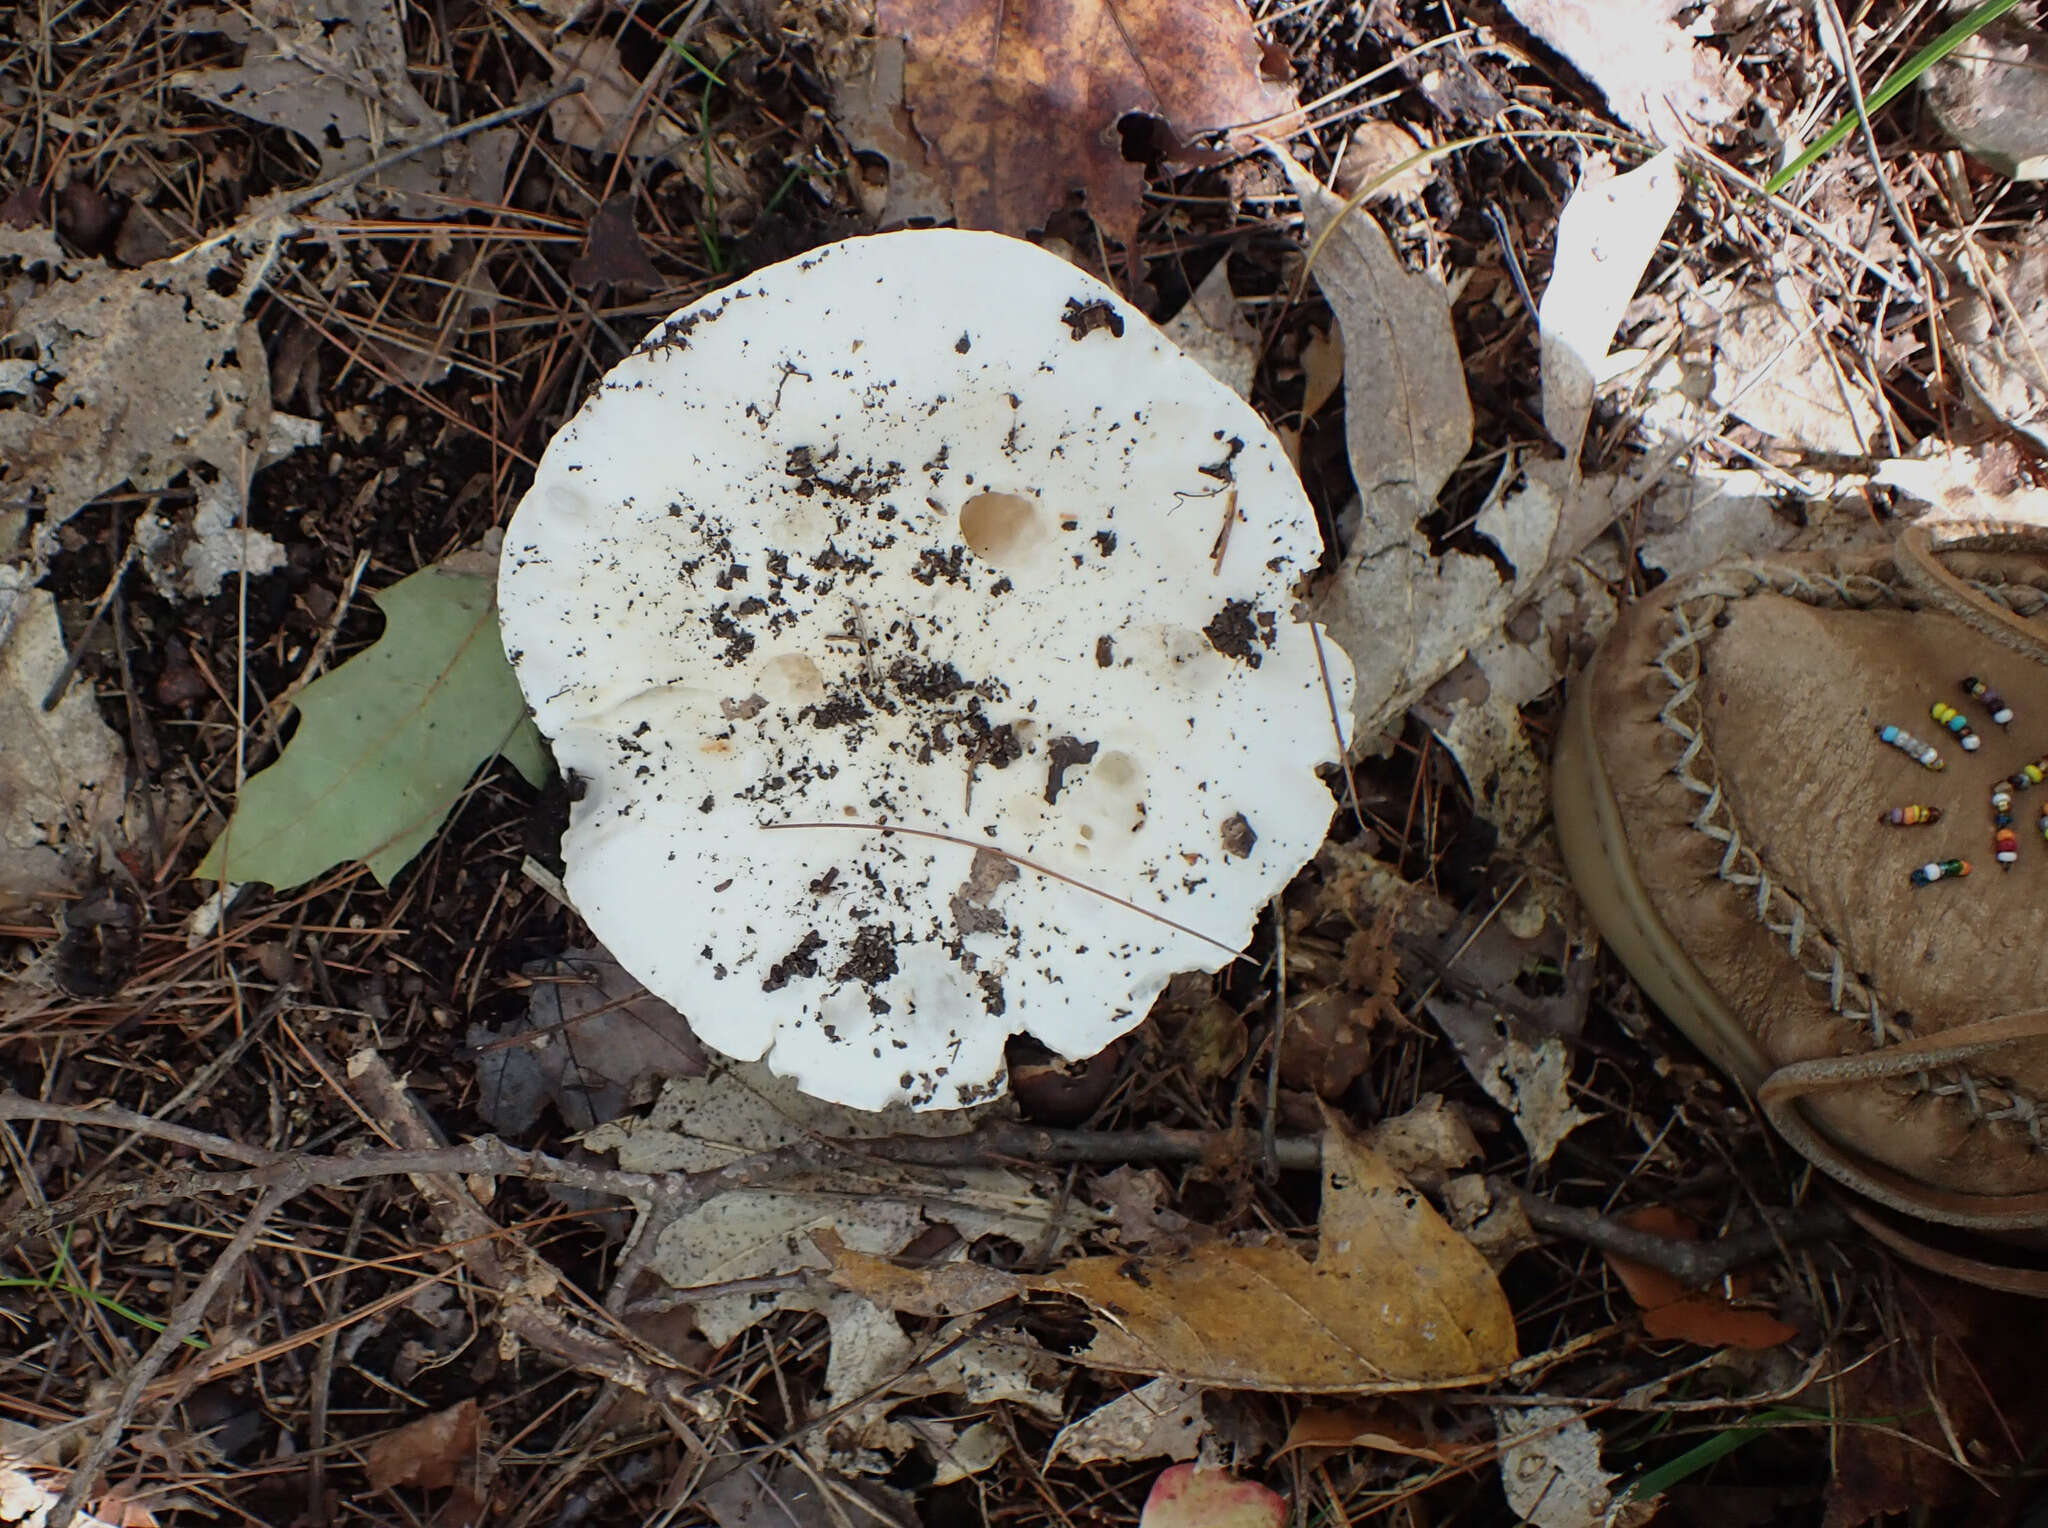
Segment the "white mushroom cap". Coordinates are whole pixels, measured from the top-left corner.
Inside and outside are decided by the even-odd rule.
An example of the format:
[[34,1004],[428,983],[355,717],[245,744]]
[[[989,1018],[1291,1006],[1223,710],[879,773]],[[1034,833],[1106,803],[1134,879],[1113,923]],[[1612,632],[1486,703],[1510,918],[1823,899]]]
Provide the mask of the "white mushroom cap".
[[920,230],[853,239],[769,268],[679,311],[620,363],[549,446],[507,533],[499,596],[505,643],[540,727],[583,788],[563,844],[570,895],[614,956],[722,1052],[767,1063],[813,1095],[860,1108],[961,1106],[1000,1091],[1005,1037],[1026,1030],[1059,1054],[1085,1057],[1137,1024],[1173,973],[1221,967],[1247,942],[1257,913],[1324,840],[1334,803],[1314,767],[1337,757],[1353,684],[1349,660],[1299,612],[1293,589],[1322,553],[1315,517],[1279,444],[1255,413],[1104,285],[1027,242],[974,231]]

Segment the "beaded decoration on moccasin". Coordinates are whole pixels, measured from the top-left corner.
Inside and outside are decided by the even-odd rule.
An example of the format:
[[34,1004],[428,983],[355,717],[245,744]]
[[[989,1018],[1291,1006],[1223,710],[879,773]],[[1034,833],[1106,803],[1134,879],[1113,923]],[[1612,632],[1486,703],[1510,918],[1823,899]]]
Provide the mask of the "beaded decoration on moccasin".
[[[1815,1164],[1880,1207],[1919,1219],[1986,1233],[2048,1227],[2048,531],[1974,523],[1910,532],[1890,549],[1860,556],[1732,561],[1666,584],[1629,609],[1575,688],[1557,750],[1555,808],[1565,860],[1602,933],[1668,1017],[1757,1098],[1778,1131]],[[1985,1281],[2048,1294],[2048,1274],[1992,1272],[1913,1245],[1918,1260]]]

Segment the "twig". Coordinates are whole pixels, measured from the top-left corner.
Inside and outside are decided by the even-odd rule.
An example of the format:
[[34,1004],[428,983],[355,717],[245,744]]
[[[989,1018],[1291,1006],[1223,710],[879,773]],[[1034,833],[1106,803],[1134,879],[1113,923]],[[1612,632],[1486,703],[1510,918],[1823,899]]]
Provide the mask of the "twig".
[[[473,1170],[425,1167],[409,1174],[430,1203],[466,1267],[500,1296],[500,1320],[507,1334],[561,1363],[706,1420],[716,1420],[721,1413],[700,1379],[620,1329],[615,1335],[582,1329],[546,1301],[573,1292],[572,1283],[536,1252],[515,1241],[510,1242],[520,1267],[516,1273],[499,1258],[497,1246],[508,1234],[481,1209],[458,1174]],[[416,1147],[435,1138],[434,1126],[382,1059],[365,1050],[349,1058],[349,1089],[401,1144],[400,1151],[379,1156],[441,1157],[450,1149]],[[638,1180],[643,1190],[628,1197],[671,1206],[681,1197],[700,1199],[731,1167],[702,1174],[649,1174],[578,1170],[594,1191],[619,1194],[619,1187],[600,1187],[603,1178]],[[733,1164],[754,1187],[765,1159],[749,1158]]]
[[[140,553],[139,535],[131,534],[124,551],[101,593],[87,622],[79,634],[64,663],[41,701],[41,710],[46,713],[53,712],[62,700],[100,624],[104,620],[122,580]],[[152,511],[146,506],[140,513],[144,516]]]
[[187,1298],[177,1307],[153,1344],[132,1367],[111,1416],[73,1470],[72,1475],[48,1519],[48,1528],[69,1528],[85,1496],[95,1488],[106,1465],[141,1404],[149,1384],[198,1328],[207,1309],[255,1244],[270,1219],[304,1188],[288,1180],[267,1192],[250,1213]]
[[1833,1204],[1814,1204],[1799,1210],[1770,1212],[1771,1225],[1706,1242],[1681,1241],[1631,1227],[1587,1208],[1562,1205],[1504,1179],[1490,1176],[1488,1183],[1496,1194],[1518,1200],[1535,1229],[1581,1241],[1597,1249],[1626,1257],[1666,1272],[1690,1288],[1703,1288],[1720,1280],[1738,1268],[1781,1251],[1786,1245],[1835,1239],[1855,1233],[1849,1217]]
[[567,96],[584,91],[587,82],[579,78],[563,82],[531,100],[453,126],[440,133],[393,150],[362,165],[297,190],[265,199],[236,223],[171,258],[181,261],[217,245],[239,240],[264,227],[276,225],[294,213],[417,156],[469,136],[534,115]]
[[297,676],[271,701],[264,718],[262,744],[267,747],[274,742],[288,712],[301,692],[319,676],[338,637],[339,631],[349,611],[371,554],[365,550],[358,557],[308,659]]
[[1835,0],[1817,0],[1818,8],[1830,27],[1841,54],[1844,80],[1849,92],[1858,128],[1882,200],[1898,232],[1937,301],[1946,301],[1949,294],[1946,278],[1922,244],[1890,186],[1870,122],[1867,105],[1858,75],[1853,43]]

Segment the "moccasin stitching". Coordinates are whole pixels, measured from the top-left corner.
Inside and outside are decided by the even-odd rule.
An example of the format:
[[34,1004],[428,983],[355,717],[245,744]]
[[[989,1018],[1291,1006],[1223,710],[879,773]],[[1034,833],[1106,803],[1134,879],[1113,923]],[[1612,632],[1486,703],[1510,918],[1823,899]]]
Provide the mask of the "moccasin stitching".
[[[1715,875],[1748,894],[1760,924],[1784,941],[1791,957],[1809,979],[1827,988],[1830,1010],[1867,1031],[1873,1049],[1901,1038],[1868,985],[1851,974],[1837,945],[1810,921],[1802,902],[1775,881],[1744,838],[1718,782],[1701,778],[1701,762],[1716,767],[1701,723],[1679,713],[1695,703],[1703,664],[1700,648],[1711,638],[1729,601],[1767,590],[1812,604],[1865,608],[1882,605],[1916,610],[1921,604],[1892,583],[1865,575],[1832,576],[1758,565],[1735,565],[1713,581],[1717,586],[1673,605],[1667,617],[1672,634],[1651,662],[1672,689],[1657,718],[1683,745],[1669,773],[1702,802],[1690,826],[1723,847]],[[1959,1066],[1914,1074],[1914,1091],[1960,1102],[1972,1120],[2019,1125],[2035,1150],[2047,1149],[2039,1100],[2004,1082]],[[1972,586],[2028,618],[2048,609],[2048,592],[2028,583],[1971,580]]]

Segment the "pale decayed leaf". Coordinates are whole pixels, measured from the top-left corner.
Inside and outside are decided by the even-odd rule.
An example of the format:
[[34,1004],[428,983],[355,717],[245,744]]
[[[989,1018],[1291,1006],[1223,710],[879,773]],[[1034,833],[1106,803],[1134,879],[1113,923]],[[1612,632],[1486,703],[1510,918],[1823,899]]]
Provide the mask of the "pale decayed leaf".
[[1494,1101],[1510,1113],[1537,1166],[1547,1163],[1565,1136],[1592,1117],[1572,1106],[1569,1095],[1570,1058],[1562,1039],[1554,1034],[1526,1040],[1486,1003],[1437,996],[1424,1004],[1456,1046],[1466,1069]]
[[1616,117],[1660,143],[1681,147],[1710,129],[1731,121],[1748,99],[1749,90],[1733,67],[1708,48],[1694,41],[1675,18],[1686,0],[1507,0],[1507,8],[1521,24],[1567,59],[1605,95]]
[[[1279,160],[1300,200],[1315,255],[1311,271],[1338,319],[1352,387],[1362,378],[1370,389],[1347,414],[1348,446],[1354,479],[1366,501],[1367,519],[1388,519],[1395,508],[1423,514],[1470,447],[1473,418],[1444,285],[1435,275],[1408,270],[1367,210],[1350,207],[1284,156]],[[1380,500],[1397,492],[1407,503],[1380,508]]]
[[1777,450],[1854,459],[1874,454],[1885,442],[1879,398],[1859,369],[1844,358],[1830,356],[1832,340],[1823,316],[1813,312],[1796,281],[1784,279],[1739,290],[1713,289],[1703,295],[1701,306],[1685,305],[1690,316],[1710,327],[1717,352],[1711,394],[1713,403],[1760,430]]
[[[37,282],[6,318],[10,342],[33,356],[33,369],[7,383],[15,405],[0,411],[0,498],[40,498],[45,514],[37,535],[46,554],[55,530],[93,498],[125,482],[140,492],[162,488],[195,464],[205,464],[232,520],[239,516],[250,473],[267,444],[272,399],[262,339],[243,314],[264,263],[252,258],[240,283],[223,295],[212,287],[239,252],[224,240],[189,255],[126,270],[64,256],[49,233],[0,228],[0,277],[17,269]],[[0,580],[0,640],[4,640],[20,604],[10,581]]]
[[2016,180],[2048,179],[2048,34],[2007,17],[1996,21],[1947,56],[1936,60],[1922,79],[1925,100],[1945,131],[1973,158]]
[[1419,527],[1444,482],[1470,447],[1472,419],[1445,288],[1433,276],[1407,271],[1368,212],[1345,205],[1300,168],[1282,159],[1301,203],[1316,255],[1311,272],[1335,313],[1344,348],[1347,445],[1364,512],[1341,571],[1329,586],[1316,613],[1355,663],[1354,737],[1368,742],[1420,693],[1460,661],[1474,632],[1493,629],[1503,608],[1500,579],[1490,562],[1453,551],[1435,557]]
[[1911,457],[1880,461],[1874,480],[1898,491],[1901,496],[1923,507],[1914,518],[1936,521],[1988,518],[2048,526],[2048,490],[2033,481],[2031,458],[2011,441],[2000,439],[1964,446],[1952,446],[1929,438]]
[[1065,1458],[1076,1464],[1131,1461],[1162,1456],[1178,1460],[1194,1459],[1210,1429],[1202,1407],[1202,1388],[1171,1376],[1154,1379],[1099,1407],[1058,1433],[1049,1452],[1048,1462]]
[[1612,1485],[1616,1477],[1600,1467],[1600,1439],[1573,1407],[1536,1406],[1497,1409],[1496,1420],[1501,1440],[1500,1464],[1503,1487],[1509,1506],[1523,1522],[1535,1528],[1596,1528],[1604,1523],[1612,1501]]
[[1953,302],[1941,329],[1948,353],[1966,380],[1972,401],[1990,418],[2027,436],[2037,449],[2048,449],[2048,250],[2032,243],[2015,249],[1981,246],[1968,269],[1972,287]]
[[387,631],[375,645],[308,686],[298,699],[299,725],[280,760],[244,784],[233,817],[195,872],[199,878],[296,886],[347,860],[363,860],[385,885],[430,841],[478,766],[501,751],[536,785],[545,779],[547,763],[500,642],[491,576],[434,565],[372,596],[387,616]]
[[[933,1223],[951,1225],[968,1241],[997,1232],[1028,1246],[1063,1242],[1090,1218],[1082,1206],[1055,1207],[1056,1196],[1019,1174],[996,1168],[950,1169],[940,1174],[876,1161],[857,1170],[832,1169],[774,1192],[723,1194],[669,1226],[658,1247],[653,1266],[670,1285],[681,1289],[829,1265],[816,1240],[838,1238],[858,1253],[892,1256]],[[617,1152],[620,1166],[635,1171],[703,1171],[818,1135],[848,1140],[889,1134],[950,1135],[968,1129],[972,1111],[856,1111],[810,1098],[760,1065],[748,1062],[669,1082],[647,1118],[604,1125],[584,1138],[591,1150]],[[697,1304],[698,1325],[711,1342],[721,1345],[777,1309],[818,1309],[816,1296],[793,1290],[772,1297],[720,1296]]]
[[119,820],[124,756],[121,741],[102,720],[90,684],[72,684],[54,710],[44,711],[42,701],[66,666],[67,656],[54,597],[44,590],[27,590],[13,633],[0,643],[0,916],[78,890],[96,855],[99,834]]
[[1177,314],[1161,326],[1167,337],[1211,374],[1241,396],[1249,396],[1259,354],[1259,334],[1244,315],[1228,279],[1227,260],[1219,261]]
[[1570,458],[1577,456],[1589,420],[1596,388],[1604,376],[1609,348],[1625,311],[1679,203],[1683,183],[1675,153],[1668,150],[1632,171],[1600,181],[1581,181],[1558,218],[1552,273],[1539,304],[1543,414],[1546,430]]
[[[1516,1358],[1515,1328],[1505,1297],[1484,1258],[1364,1142],[1333,1119],[1323,1141],[1324,1190],[1318,1255],[1311,1261],[1289,1246],[1209,1243],[1172,1258],[1096,1257],[1079,1259],[1037,1276],[1008,1276],[980,1269],[970,1295],[983,1306],[1023,1292],[1057,1293],[1076,1298],[1099,1314],[1092,1343],[1074,1356],[1080,1363],[1119,1371],[1167,1376],[1218,1388],[1332,1392],[1413,1388],[1500,1371]],[[935,1304],[924,1270],[900,1269],[856,1250],[834,1249],[834,1282],[899,1308],[931,1311]],[[967,1298],[967,1286],[947,1283],[949,1297]]]

